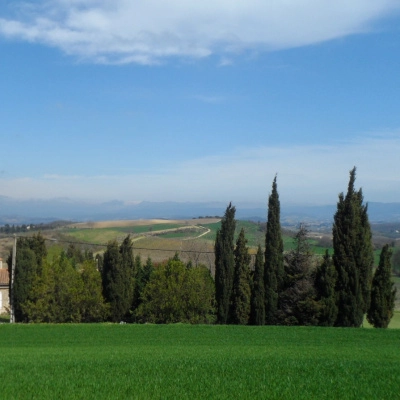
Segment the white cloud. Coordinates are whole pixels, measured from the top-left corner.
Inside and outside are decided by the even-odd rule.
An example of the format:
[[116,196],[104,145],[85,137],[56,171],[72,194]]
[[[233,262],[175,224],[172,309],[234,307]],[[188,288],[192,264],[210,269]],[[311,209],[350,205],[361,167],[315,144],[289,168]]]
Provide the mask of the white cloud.
[[62,49],[65,53],[98,62],[111,63],[138,63],[147,64],[156,63],[173,56],[199,58],[215,54],[220,54],[223,66],[235,53],[248,50],[261,50],[279,49],[307,45],[341,37],[351,34],[368,31],[376,20],[400,8],[398,0],[278,0],[274,1],[250,0],[204,0],[200,2],[177,0],[164,1],[156,0],[41,0],[28,6],[23,2],[14,3],[19,5],[17,17],[0,18],[0,34],[7,37],[41,43]]
[[278,172],[278,187],[282,203],[335,204],[339,193],[347,190],[348,174],[352,166],[357,166],[357,187],[362,187],[366,201],[398,202],[400,198],[400,184],[398,158],[400,151],[400,136],[397,134],[392,136],[374,137],[328,146],[297,146],[281,148],[273,147],[239,149],[233,153],[207,157],[176,165],[172,168],[163,167],[162,171],[153,173],[144,170],[133,175],[115,176],[76,176],[48,175],[41,178],[27,178],[13,179],[0,177],[0,186],[4,195],[19,198],[44,198],[67,197],[80,199],[103,200],[118,199],[128,201],[148,200],[153,201],[202,201],[265,202],[269,193],[274,175]]

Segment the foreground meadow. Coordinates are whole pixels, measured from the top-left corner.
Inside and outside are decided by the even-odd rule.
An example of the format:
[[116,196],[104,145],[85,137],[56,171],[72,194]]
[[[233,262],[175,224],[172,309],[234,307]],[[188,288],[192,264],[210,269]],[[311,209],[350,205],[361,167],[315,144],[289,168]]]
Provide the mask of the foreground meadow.
[[400,394],[400,330],[390,330],[288,327],[193,326],[189,325],[116,325],[111,324],[85,325],[12,325],[1,324],[0,329],[0,346],[1,398],[36,399],[85,399],[136,398],[140,399],[213,398],[223,399],[240,398],[302,399],[319,398],[347,398],[394,399]]

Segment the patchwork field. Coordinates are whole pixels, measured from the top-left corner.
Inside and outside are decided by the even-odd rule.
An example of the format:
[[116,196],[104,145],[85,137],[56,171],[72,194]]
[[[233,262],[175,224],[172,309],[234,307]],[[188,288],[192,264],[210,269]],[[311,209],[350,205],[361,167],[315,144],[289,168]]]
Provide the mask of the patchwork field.
[[192,326],[188,325],[114,325],[110,324],[90,325],[4,325],[0,326],[0,369],[2,377],[1,398],[36,399],[123,399],[127,398],[148,399],[160,398],[165,399],[233,399],[267,398],[274,399],[390,399],[397,398],[400,391],[400,354],[397,349],[400,342],[400,330],[351,329],[291,327]]

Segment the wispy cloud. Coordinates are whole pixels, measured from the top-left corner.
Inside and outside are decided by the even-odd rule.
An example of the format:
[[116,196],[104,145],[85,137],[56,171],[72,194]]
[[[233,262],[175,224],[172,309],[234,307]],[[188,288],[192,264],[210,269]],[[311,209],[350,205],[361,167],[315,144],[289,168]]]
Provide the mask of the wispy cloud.
[[118,199],[128,201],[148,200],[159,201],[171,200],[180,201],[242,201],[265,202],[275,173],[278,173],[278,184],[281,202],[327,204],[336,203],[339,192],[346,191],[349,170],[356,165],[358,169],[356,186],[362,187],[367,201],[395,202],[400,200],[400,182],[398,162],[400,151],[400,135],[387,135],[361,139],[329,146],[305,146],[248,148],[238,149],[234,152],[201,158],[166,168],[159,172],[151,172],[144,170],[135,174],[120,176],[61,176],[49,174],[41,178],[25,178],[15,179],[0,177],[0,187],[7,196],[21,198],[45,198],[66,197],[82,199],[103,200]]
[[245,51],[279,49],[307,45],[337,38],[352,34],[368,31],[376,20],[400,8],[399,0],[338,0],[333,2],[329,0],[268,1],[250,0],[229,1],[225,0],[205,0],[201,2],[174,0],[167,1],[155,0],[41,0],[30,4],[20,1],[12,3],[19,10],[14,16],[0,17],[0,35],[61,48],[65,53],[100,63],[130,63],[149,64],[161,62],[168,57],[202,58],[214,54],[220,54],[222,60],[232,60],[231,55]]

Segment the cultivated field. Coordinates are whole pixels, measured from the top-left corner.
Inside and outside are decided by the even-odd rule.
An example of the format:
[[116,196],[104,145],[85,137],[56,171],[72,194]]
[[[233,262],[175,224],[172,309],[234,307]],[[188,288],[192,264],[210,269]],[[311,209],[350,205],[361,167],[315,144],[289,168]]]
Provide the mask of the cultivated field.
[[185,325],[117,325],[109,324],[87,325],[4,325],[0,326],[0,365],[2,378],[1,398],[36,399],[136,399],[253,399],[257,398],[284,399],[397,399],[400,392],[400,355],[398,348],[400,341],[400,330],[288,327],[195,326]]

